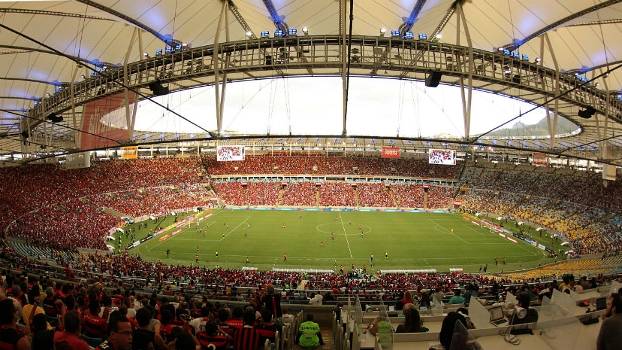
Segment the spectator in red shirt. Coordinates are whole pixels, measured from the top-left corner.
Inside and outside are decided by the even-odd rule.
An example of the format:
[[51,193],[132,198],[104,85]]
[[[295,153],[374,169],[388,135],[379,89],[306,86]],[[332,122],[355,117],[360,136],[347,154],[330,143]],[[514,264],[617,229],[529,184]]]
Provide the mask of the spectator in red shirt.
[[89,350],[90,348],[88,344],[80,336],[80,319],[78,314],[74,311],[70,311],[65,314],[64,319],[64,331],[56,332],[54,336],[54,342],[56,350]]
[[104,318],[99,316],[100,308],[100,303],[96,300],[92,299],[89,303],[89,310],[84,314],[83,319],[84,326],[83,327],[83,333],[87,336],[93,338],[104,338],[107,334],[107,322]]

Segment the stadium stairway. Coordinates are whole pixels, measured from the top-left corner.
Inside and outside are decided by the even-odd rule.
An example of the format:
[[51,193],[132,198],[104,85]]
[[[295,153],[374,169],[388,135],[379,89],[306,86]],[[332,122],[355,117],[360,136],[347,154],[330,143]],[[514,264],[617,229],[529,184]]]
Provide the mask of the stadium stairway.
[[276,205],[279,206],[282,204],[282,200],[284,195],[284,187],[281,186],[278,193]]
[[392,202],[394,207],[399,208],[400,206],[400,204],[393,191],[393,187],[389,186],[387,187],[387,191]]
[[318,190],[316,186],[316,206],[318,206],[319,208],[321,201],[320,197],[320,193],[319,188]]
[[360,206],[359,203],[359,197],[358,188],[356,187],[354,187],[355,204],[355,206],[358,208]]
[[110,215],[114,217],[120,218],[128,215],[126,215],[112,208],[106,207],[105,207],[101,209],[103,212]]

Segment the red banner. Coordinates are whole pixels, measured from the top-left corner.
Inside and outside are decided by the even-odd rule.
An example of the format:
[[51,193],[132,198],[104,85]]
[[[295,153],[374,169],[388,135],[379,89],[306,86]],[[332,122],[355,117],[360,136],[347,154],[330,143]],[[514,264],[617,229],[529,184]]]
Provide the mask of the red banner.
[[401,153],[401,149],[399,147],[383,146],[381,152],[381,158],[400,158]]
[[532,164],[535,166],[546,166],[548,165],[548,161],[547,156],[543,153],[538,152],[534,152],[532,155]]

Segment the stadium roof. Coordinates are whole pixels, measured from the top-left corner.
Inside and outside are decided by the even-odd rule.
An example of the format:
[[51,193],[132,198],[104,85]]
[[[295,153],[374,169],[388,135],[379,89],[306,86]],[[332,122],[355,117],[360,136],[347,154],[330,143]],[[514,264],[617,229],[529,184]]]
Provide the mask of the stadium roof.
[[[144,0],[8,1],[0,0],[0,14],[2,24],[81,61],[87,65],[132,62],[143,58],[142,52],[153,53],[171,39],[196,47],[214,43],[222,4],[221,0]],[[503,47],[520,47],[520,52],[533,58],[541,55],[539,34],[547,33],[560,70],[587,73],[588,78],[622,62],[622,0],[581,0],[480,0],[464,2],[463,7],[472,40],[473,47],[490,51]],[[80,79],[84,69],[77,70],[75,62],[9,30],[0,29],[0,132],[9,133],[0,142],[0,153],[19,150],[20,117],[47,94],[54,94],[57,85]],[[263,30],[274,31],[276,26],[307,27],[311,34],[339,34],[339,0],[230,0],[229,7],[234,6],[243,20],[231,14],[227,16],[230,33],[229,41],[244,40],[248,28],[257,34]],[[377,36],[381,28],[389,30],[408,28],[414,33],[433,33],[441,27],[441,42],[456,43],[457,25],[452,0],[356,0],[354,4],[353,34]],[[622,68],[610,73],[605,82],[599,79],[599,89],[608,88],[615,98],[622,89]],[[134,44],[130,51],[134,28],[140,28],[140,44]],[[551,53],[546,49],[544,64],[553,68]],[[465,39],[464,28],[460,27],[463,46]]]

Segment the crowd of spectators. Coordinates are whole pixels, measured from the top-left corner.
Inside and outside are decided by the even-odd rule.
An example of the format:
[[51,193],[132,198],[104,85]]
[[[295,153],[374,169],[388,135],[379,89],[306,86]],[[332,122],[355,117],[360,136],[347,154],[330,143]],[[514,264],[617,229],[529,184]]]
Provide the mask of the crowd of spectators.
[[280,184],[275,182],[214,182],[213,186],[220,199],[225,203],[231,205],[243,206],[252,205],[265,205],[272,206],[277,205],[278,198],[279,196]]
[[[30,165],[13,168],[0,168],[0,213],[0,229],[5,232],[43,244],[59,247],[80,247],[105,249],[104,238],[110,229],[119,223],[119,219],[105,212],[103,207],[108,206],[125,214],[151,214],[155,208],[158,212],[170,209],[178,205],[185,208],[192,204],[205,203],[203,200],[205,192],[192,186],[203,182],[204,170],[196,158],[158,158],[154,159],[122,160],[95,162],[88,169],[64,170],[52,165]],[[159,195],[163,195],[162,203],[158,203]],[[123,199],[118,201],[113,200],[116,196]],[[172,188],[161,186],[176,186]]]
[[176,294],[169,297],[159,297],[155,294],[136,293],[133,289],[99,283],[64,283],[45,278],[37,279],[24,274],[7,273],[0,282],[0,346],[4,349],[63,349],[86,350],[90,348],[122,350],[139,349],[174,350],[194,350],[200,348],[253,350],[262,348],[266,340],[274,341],[282,314],[273,286],[264,286],[256,292],[246,305],[234,306],[210,303],[205,296]]
[[324,182],[320,188],[319,193],[321,205],[330,206],[345,206],[352,207],[356,206],[356,191],[352,184],[340,182]]
[[566,236],[579,254],[602,252],[612,253],[622,250],[622,205],[620,200],[622,193],[621,181],[609,183],[605,189],[598,174],[571,170],[508,165],[502,166],[491,164],[469,164],[462,175],[469,192],[459,197],[465,210],[491,213],[521,221],[530,222]]
[[359,183],[356,187],[356,191],[358,194],[358,205],[362,207],[396,207],[396,203],[395,203],[388,187],[381,183]]
[[300,206],[318,206],[318,187],[316,183],[308,182],[293,182],[291,183],[287,183],[283,188],[282,199],[279,204],[283,205]]
[[335,156],[298,154],[290,155],[282,153],[273,155],[247,155],[243,162],[218,162],[214,156],[204,156],[203,163],[211,175],[248,174],[283,174],[292,175],[296,174],[321,175],[348,175],[352,174],[365,175],[378,175],[401,176],[424,178],[457,178],[460,166],[430,165],[427,159],[415,159],[411,158],[391,159],[376,157],[348,156]]
[[214,189],[225,204],[241,206],[256,205],[272,206],[276,205],[293,206],[324,206],[410,208],[422,208],[431,209],[451,207],[453,191],[452,187],[419,185],[405,185],[377,183],[355,183],[332,181],[319,183],[311,182],[295,182],[287,183],[265,182],[224,182],[214,181]]
[[[7,268],[0,271],[0,346],[19,350],[42,349],[88,349],[94,347],[119,350],[140,349],[190,349],[208,348],[249,350],[260,349],[266,340],[274,341],[276,332],[280,331],[284,314],[281,304],[299,293],[295,281],[303,278],[320,285],[322,291],[311,292],[305,300],[315,306],[355,295],[361,300],[362,306],[387,301],[406,316],[405,323],[398,328],[398,332],[429,332],[420,321],[418,308],[429,309],[440,301],[468,305],[475,297],[493,302],[503,301],[507,292],[514,294],[520,306],[527,309],[542,302],[544,297],[551,298],[554,291],[581,293],[616,280],[616,276],[575,279],[573,275],[564,275],[561,279],[527,284],[485,276],[459,273],[435,273],[368,275],[359,271],[336,274],[303,274],[292,272],[268,272],[221,270],[204,270],[216,276],[221,288],[205,289],[170,287],[177,279],[177,287],[182,275],[171,276],[151,270],[141,272],[141,276],[167,278],[149,291],[140,286],[106,278],[98,281],[66,266],[64,278],[35,277],[28,272],[37,272],[29,264],[29,258],[15,256],[8,248],[3,248],[0,257]],[[599,344],[614,344],[619,335],[618,323],[622,301],[614,292],[603,317],[605,323],[598,339]],[[137,265],[151,265],[133,257],[108,257],[92,255],[84,256],[71,264],[91,264],[93,270],[107,269],[116,264],[132,264],[139,271]],[[443,334],[453,330],[453,322],[445,322],[457,313],[449,312],[441,327],[439,341],[448,348],[453,340]],[[224,296],[239,296],[236,304],[213,300]],[[271,283],[284,280],[292,281],[279,287]],[[242,289],[243,285],[251,280],[252,288]],[[303,337],[307,329],[301,325],[299,330]],[[537,312],[531,311],[534,317],[530,322],[537,321]],[[314,330],[319,336],[320,330],[316,323]],[[459,308],[458,312],[468,312],[466,308]],[[228,274],[239,277],[227,278]]]

